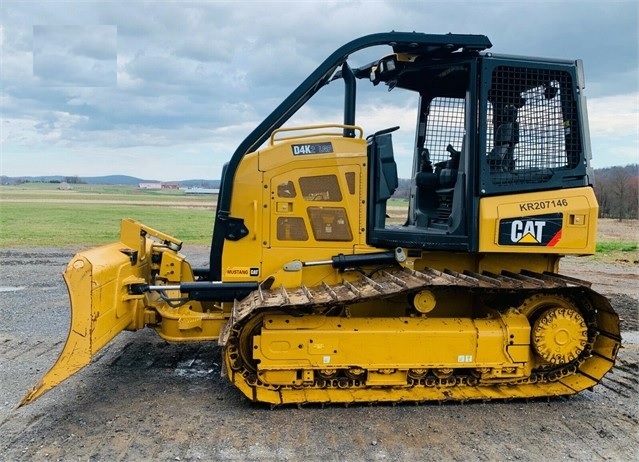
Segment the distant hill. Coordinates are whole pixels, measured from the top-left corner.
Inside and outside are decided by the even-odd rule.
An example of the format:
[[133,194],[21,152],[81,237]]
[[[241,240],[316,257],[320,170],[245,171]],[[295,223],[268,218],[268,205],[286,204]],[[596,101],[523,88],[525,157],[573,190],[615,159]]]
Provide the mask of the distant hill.
[[[125,185],[136,186],[140,183],[152,183],[161,181],[150,179],[146,179],[125,175],[113,175],[90,177],[81,177],[73,176],[73,177],[58,175],[53,175],[49,176],[28,176],[16,177],[0,176],[0,184],[16,184],[28,182],[36,183],[62,182],[107,185]],[[166,181],[162,183],[177,183],[184,187],[198,187],[219,188],[220,180],[190,179],[184,180]]]
[[148,180],[130,176],[124,175],[107,175],[109,176],[89,177],[82,177],[81,181],[85,182],[88,184],[99,184],[122,185],[133,185],[137,186],[141,182],[151,182],[154,180]]
[[137,185],[141,182],[146,182],[151,180],[142,179],[135,177],[124,175],[107,175],[109,176],[89,177],[83,177],[80,179],[88,184],[101,184],[124,185]]

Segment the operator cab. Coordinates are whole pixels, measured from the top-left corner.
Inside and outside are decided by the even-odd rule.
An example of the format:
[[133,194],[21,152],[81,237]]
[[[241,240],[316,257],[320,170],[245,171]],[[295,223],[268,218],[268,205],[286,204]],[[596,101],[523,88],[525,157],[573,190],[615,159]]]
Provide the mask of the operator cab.
[[553,189],[591,184],[586,160],[590,156],[587,141],[580,129],[583,108],[578,89],[581,84],[581,62],[537,62],[533,59],[503,57],[459,52],[437,58],[395,53],[354,72],[358,76],[367,75],[374,85],[384,82],[390,89],[401,88],[415,92],[418,106],[408,215],[403,225],[388,225],[386,205],[398,184],[393,152],[392,129],[382,131],[368,137],[369,175],[368,228],[367,242],[378,247],[403,247],[442,250],[477,251],[479,200],[484,196]]

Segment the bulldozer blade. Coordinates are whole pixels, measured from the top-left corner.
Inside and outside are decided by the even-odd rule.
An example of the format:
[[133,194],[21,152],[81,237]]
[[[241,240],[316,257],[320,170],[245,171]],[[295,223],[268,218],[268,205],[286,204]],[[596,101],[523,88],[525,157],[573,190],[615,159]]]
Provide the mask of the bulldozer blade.
[[120,242],[93,249],[77,254],[68,265],[64,275],[70,299],[71,311],[69,333],[63,349],[55,363],[39,382],[24,396],[19,405],[26,405],[62,382],[91,362],[92,357],[124,329],[134,330],[144,327],[144,296],[128,294],[128,285],[146,281],[142,276],[148,272],[149,262],[138,258],[134,262],[128,247]]

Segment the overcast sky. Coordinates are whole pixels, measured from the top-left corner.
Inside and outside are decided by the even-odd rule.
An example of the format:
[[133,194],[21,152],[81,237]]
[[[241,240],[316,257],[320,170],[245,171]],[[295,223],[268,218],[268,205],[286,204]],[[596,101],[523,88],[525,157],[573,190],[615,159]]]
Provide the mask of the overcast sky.
[[[394,30],[433,33],[461,33],[484,34],[491,39],[495,53],[584,59],[594,168],[639,162],[639,130],[638,1],[585,1],[409,1],[393,0],[260,2],[256,1],[158,2],[1,1],[1,93],[0,174],[11,176],[43,175],[88,176],[123,174],[166,181],[196,178],[219,179],[222,166],[245,136],[333,51],[350,40],[366,34]],[[328,96],[327,103],[299,112],[299,123],[341,122],[341,107]],[[400,94],[398,100],[389,99],[384,113],[413,132],[415,106]],[[368,134],[385,127],[371,105],[358,108],[358,122]],[[398,162],[402,178],[410,174],[410,141],[399,145]],[[391,51],[385,47],[376,58]]]

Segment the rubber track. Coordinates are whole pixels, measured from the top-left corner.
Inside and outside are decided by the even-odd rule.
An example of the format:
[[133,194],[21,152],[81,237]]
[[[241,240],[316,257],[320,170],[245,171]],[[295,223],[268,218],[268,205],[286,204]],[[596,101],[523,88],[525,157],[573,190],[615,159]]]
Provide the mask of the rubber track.
[[[303,286],[294,289],[272,288],[268,290],[258,289],[241,301],[236,301],[230,318],[220,335],[220,344],[239,343],[239,332],[252,317],[270,310],[307,312],[335,306],[345,306],[373,299],[390,298],[398,295],[415,293],[424,289],[460,288],[480,294],[524,298],[538,294],[556,294],[570,296],[586,303],[581,308],[589,317],[588,322],[594,333],[581,357],[553,375],[539,373],[532,379],[515,381],[507,384],[474,386],[458,382],[453,384],[442,382],[433,388],[420,386],[365,388],[367,392],[361,393],[362,388],[341,389],[328,387],[319,398],[317,389],[307,390],[303,388],[271,387],[247,379],[248,373],[229,366],[226,353],[227,370],[232,381],[252,400],[276,404],[319,402],[420,401],[439,400],[484,400],[572,395],[597,384],[613,366],[621,341],[618,317],[606,298],[590,289],[589,282],[550,272],[538,273],[525,270],[519,273],[504,271],[500,274],[485,272],[481,274],[468,271],[461,273],[450,270],[440,271],[432,268],[416,271],[405,268],[393,268],[377,272],[371,278],[363,275],[356,281],[330,286],[326,284],[310,288]],[[393,393],[388,393],[388,388],[393,388]]]

